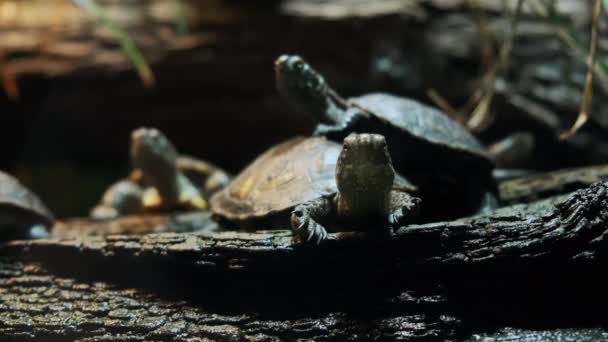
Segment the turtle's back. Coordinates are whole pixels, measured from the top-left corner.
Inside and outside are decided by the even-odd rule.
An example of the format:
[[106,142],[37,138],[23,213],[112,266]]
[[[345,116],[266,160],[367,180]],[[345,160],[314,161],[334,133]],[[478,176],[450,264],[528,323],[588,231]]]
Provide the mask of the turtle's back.
[[[49,225],[53,222],[53,216],[49,210],[37,196],[24,186],[15,178],[5,173],[0,172],[0,223],[5,222],[11,222],[12,219],[27,220],[27,223],[41,223]],[[7,215],[13,215],[16,217],[7,217]]]
[[480,163],[487,164],[491,163],[482,145],[467,129],[438,110],[414,100],[381,93],[373,93],[350,99],[356,104],[390,123],[393,126],[423,143],[440,147],[446,153],[456,155],[467,155]]
[[342,146],[321,137],[311,138],[298,137],[289,140],[273,147],[262,154],[240,173],[228,187],[214,195],[211,199],[211,205],[214,213],[224,218],[239,221],[264,217],[271,214],[283,211],[306,201],[335,193],[337,189],[335,181],[335,167]]

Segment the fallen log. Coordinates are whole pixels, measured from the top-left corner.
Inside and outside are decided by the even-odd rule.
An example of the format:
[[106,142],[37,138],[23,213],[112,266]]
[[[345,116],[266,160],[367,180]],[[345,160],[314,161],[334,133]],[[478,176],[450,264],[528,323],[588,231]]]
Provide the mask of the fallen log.
[[2,246],[0,257],[0,335],[8,338],[82,340],[132,339],[137,340],[185,340],[196,337],[228,340],[313,338],[323,340],[353,338],[374,339],[461,338],[494,327],[536,324],[545,329],[555,327],[600,326],[606,322],[592,312],[608,304],[603,273],[607,263],[605,234],[608,230],[608,183],[600,182],[563,198],[503,208],[492,215],[399,228],[392,239],[383,239],[372,234],[340,233],[318,246],[301,245],[288,231],[193,233],[167,233],[138,236],[99,236],[31,241],[15,241]]
[[343,340],[349,338],[375,339],[380,338],[424,339],[449,337],[459,322],[449,316],[416,314],[386,314],[372,318],[337,312],[284,319],[251,313],[217,313],[205,307],[178,300],[165,299],[150,293],[130,288],[120,288],[99,282],[86,282],[55,276],[37,264],[17,262],[3,257],[0,262],[0,340],[22,340],[101,341],[122,340],[145,341],[197,341],[207,339],[229,341],[252,340],[292,340],[298,338],[325,340]]
[[158,214],[152,213],[128,215],[112,219],[76,218],[71,218],[57,221],[52,228],[52,236],[59,238],[76,238],[86,236],[127,235],[140,235],[153,233],[174,232],[181,232],[204,231],[209,232],[221,229],[216,222],[211,219],[211,213],[207,211],[196,211],[194,212],[180,212],[169,214]]

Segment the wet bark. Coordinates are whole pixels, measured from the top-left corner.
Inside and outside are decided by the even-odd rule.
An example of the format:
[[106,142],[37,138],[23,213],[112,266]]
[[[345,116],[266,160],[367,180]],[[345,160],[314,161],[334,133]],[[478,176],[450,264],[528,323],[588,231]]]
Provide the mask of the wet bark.
[[[118,287],[101,282],[87,282],[58,276],[36,263],[24,263],[5,258],[0,258],[0,295],[0,340],[107,341],[122,340],[145,341],[197,341],[207,339],[227,341],[256,340],[293,340],[298,338],[326,340],[393,338],[404,338],[410,340],[443,339],[452,335],[459,322],[452,317],[434,314],[387,313],[365,317],[341,312],[318,313],[300,317],[285,318],[252,312],[226,312],[176,299],[168,299],[149,292],[131,288]],[[433,303],[435,299],[403,295],[417,306],[421,302]]]
[[[608,304],[603,273],[608,261],[606,250],[608,183],[598,183],[563,198],[504,208],[490,216],[404,227],[397,230],[393,239],[359,233],[334,234],[331,239],[318,246],[299,245],[288,231],[196,233],[168,233],[139,236],[95,236],[48,240],[10,242],[2,248],[0,259],[0,334],[6,338],[106,340],[116,338],[131,338],[135,340],[185,340],[192,337],[234,340],[250,338],[271,339],[314,338],[324,340],[351,338],[388,339],[460,338],[504,326],[533,325],[545,329],[606,324],[594,311]],[[581,334],[566,329],[552,334]],[[531,332],[520,331],[523,337]]]

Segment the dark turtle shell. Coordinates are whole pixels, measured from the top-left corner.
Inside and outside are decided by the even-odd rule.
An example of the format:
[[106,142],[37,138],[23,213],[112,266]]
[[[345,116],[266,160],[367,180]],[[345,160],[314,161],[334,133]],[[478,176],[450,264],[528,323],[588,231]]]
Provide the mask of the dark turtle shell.
[[464,127],[438,110],[414,100],[382,93],[372,93],[365,95],[348,99],[350,103],[379,118],[398,130],[416,140],[424,147],[433,147],[442,155],[422,156],[423,152],[415,144],[407,143],[401,144],[403,149],[411,148],[412,154],[419,154],[418,159],[436,160],[443,163],[456,162],[462,159],[472,160],[475,164],[491,167],[492,163],[481,143]]
[[[221,217],[233,221],[241,221],[251,219],[261,218],[284,211],[304,202],[337,193],[337,187],[335,179],[336,165],[342,146],[323,137],[306,138],[302,137],[297,137],[272,147],[261,155],[242,171],[231,183],[228,187],[214,195],[210,201],[213,213]],[[398,175],[395,182],[395,188],[415,191],[415,187]]]
[[24,186],[15,178],[5,173],[0,172],[0,230],[10,225],[12,229],[16,226],[27,228],[35,224],[43,224],[50,227],[54,220],[53,216],[49,210],[37,196]]

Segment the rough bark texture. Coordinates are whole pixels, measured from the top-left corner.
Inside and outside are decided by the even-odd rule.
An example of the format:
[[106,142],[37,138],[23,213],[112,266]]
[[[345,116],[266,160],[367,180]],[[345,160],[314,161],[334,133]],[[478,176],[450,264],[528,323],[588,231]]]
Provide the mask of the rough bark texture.
[[[128,288],[122,288],[98,282],[86,282],[55,276],[37,264],[18,262],[5,258],[0,261],[0,336],[0,340],[50,340],[111,341],[118,340],[141,341],[196,341],[208,339],[233,341],[244,340],[266,340],[306,338],[313,338],[321,340],[368,339],[381,337],[413,340],[427,338],[446,338],[453,334],[458,322],[453,318],[441,315],[409,314],[398,313],[364,317],[345,313],[334,312],[299,318],[284,319],[251,313],[220,313],[216,310],[210,310],[203,305],[194,305],[178,299],[165,299],[149,292]],[[414,303],[425,302],[424,298],[411,298]],[[432,304],[435,298],[429,296],[426,301]]]
[[524,325],[540,327],[540,332],[518,331],[522,337],[537,334],[559,334],[564,337],[603,333],[600,329],[584,330],[542,331],[553,327],[601,326],[607,322],[593,312],[608,304],[603,273],[607,261],[605,236],[608,230],[608,183],[598,183],[560,199],[500,209],[495,215],[448,222],[402,227],[391,241],[366,234],[341,233],[319,246],[306,246],[296,243],[288,231],[161,234],[141,236],[117,236],[11,242],[3,247],[0,259],[0,335],[6,339],[105,340],[120,338],[135,340],[186,340],[193,337],[232,340],[252,338],[265,339],[313,338],[323,340],[354,338],[375,339],[462,338],[478,332],[499,338],[510,331],[482,332],[495,327]]

